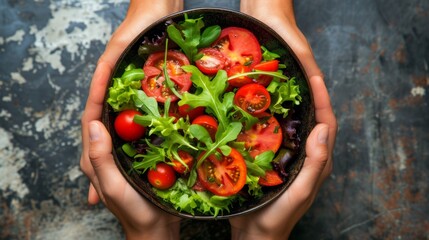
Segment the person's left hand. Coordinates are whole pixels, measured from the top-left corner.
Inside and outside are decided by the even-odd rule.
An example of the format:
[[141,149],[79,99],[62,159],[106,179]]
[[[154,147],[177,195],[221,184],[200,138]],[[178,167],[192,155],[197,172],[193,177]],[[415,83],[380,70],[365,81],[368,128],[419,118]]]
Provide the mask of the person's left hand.
[[131,0],[127,14],[124,20],[115,32],[107,45],[106,49],[99,59],[91,84],[84,112],[81,119],[82,131],[82,143],[83,147],[80,162],[80,167],[90,181],[87,201],[91,204],[96,204],[101,200],[111,212],[117,216],[123,226],[128,239],[146,236],[157,239],[177,238],[179,230],[179,219],[162,211],[149,203],[138,194],[128,183],[119,171],[115,164],[111,153],[112,147],[110,136],[100,121],[101,118],[104,96],[113,67],[123,51],[134,38],[145,28],[157,20],[169,14],[183,9],[183,0],[172,1],[168,0],[160,0],[155,3],[151,0]]
[[93,185],[97,190],[98,195],[104,204],[120,221],[124,229],[127,239],[177,239],[179,235],[180,225],[180,218],[169,214],[158,208],[142,197],[126,180],[120,172],[114,161],[112,153],[112,142],[109,134],[107,130],[101,122],[94,120],[89,123],[89,147],[88,154],[94,174],[90,179]]

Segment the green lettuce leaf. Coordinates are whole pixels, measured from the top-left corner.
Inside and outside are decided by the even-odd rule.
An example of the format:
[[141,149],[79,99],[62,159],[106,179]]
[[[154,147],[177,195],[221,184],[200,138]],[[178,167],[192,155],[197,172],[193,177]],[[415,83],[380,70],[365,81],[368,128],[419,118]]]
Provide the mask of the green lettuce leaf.
[[285,82],[282,82],[273,80],[267,88],[268,92],[270,92],[271,98],[271,104],[269,108],[272,113],[281,114],[284,118],[287,116],[290,109],[284,107],[282,103],[289,101],[298,106],[302,100],[300,93],[299,85],[296,82],[294,77]]
[[137,89],[141,89],[141,81],[145,76],[143,70],[139,68],[135,68],[134,64],[130,64],[125,70],[122,76],[118,78],[113,78],[113,83],[108,92],[109,96],[107,102],[112,108],[116,112],[125,110],[126,109],[135,109],[134,102],[134,97],[137,93],[136,92]]
[[167,190],[161,190],[153,188],[156,195],[172,205],[176,210],[182,211],[190,213],[194,215],[199,212],[205,214],[217,216],[225,211],[229,212],[229,209],[233,202],[239,198],[236,196],[227,197],[217,196],[207,192],[202,192],[193,190],[187,187],[186,182],[180,177],[173,186]]

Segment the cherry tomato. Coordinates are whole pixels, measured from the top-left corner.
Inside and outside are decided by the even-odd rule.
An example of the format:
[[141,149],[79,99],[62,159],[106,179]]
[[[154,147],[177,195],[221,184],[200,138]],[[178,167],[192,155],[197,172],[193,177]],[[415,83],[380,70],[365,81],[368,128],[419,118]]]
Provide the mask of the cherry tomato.
[[[253,69],[261,71],[269,71],[274,72],[278,70],[279,62],[278,60],[272,60],[268,61],[262,62],[256,65],[255,65]],[[256,81],[256,82],[266,87],[267,86],[269,85],[273,78],[273,77],[266,75],[260,75],[255,79]]]
[[[169,97],[172,102],[177,101],[178,99],[164,82],[165,80],[163,71],[164,61],[164,52],[158,52],[150,55],[144,65],[143,69],[145,73],[145,77],[142,82],[142,89],[148,96],[153,97],[159,102],[165,102]],[[170,50],[167,53],[167,62],[166,68],[169,77],[174,84],[177,91],[181,93],[189,90],[192,85],[192,81],[190,79],[191,74],[182,70],[181,66],[191,64],[184,54],[178,51]]]
[[192,124],[198,124],[206,128],[210,135],[212,139],[215,139],[215,136],[218,128],[218,124],[215,118],[209,115],[201,115],[197,117],[192,121]]
[[162,190],[167,189],[174,185],[176,178],[175,172],[172,166],[169,165],[165,163],[161,162],[162,163],[158,163],[154,169],[149,169],[147,177],[150,184],[156,188]]
[[226,66],[233,66],[237,64],[244,65],[251,67],[257,64],[261,61],[262,57],[261,49],[258,40],[253,33],[246,29],[238,27],[227,27],[222,30],[220,35],[218,39],[214,42],[212,46],[222,52],[227,59],[228,60]]
[[192,167],[194,163],[194,159],[192,155],[186,151],[180,150],[179,149],[178,154],[181,159],[186,165],[186,166],[184,165],[179,161],[175,159],[172,160],[174,170],[179,173],[182,174],[189,172]]
[[268,113],[264,113],[260,118],[259,122],[252,126],[252,128],[243,132],[238,135],[237,140],[239,142],[244,142],[247,149],[249,149],[250,156],[254,157],[266,151],[271,150],[275,153],[279,149],[282,141],[282,132],[279,123],[274,116],[269,115]]
[[206,107],[198,107],[191,109],[190,105],[186,104],[183,105],[178,107],[178,112],[181,117],[185,117],[188,116],[190,120],[191,121],[195,119],[197,117],[204,114],[205,108]]
[[245,111],[253,115],[257,115],[266,111],[269,107],[271,102],[271,98],[269,93],[264,86],[257,84],[253,83],[251,84],[247,84],[239,88],[234,97],[234,104],[236,105]]
[[[250,72],[251,70],[251,68],[250,67],[238,64],[231,67],[231,68],[227,70],[227,73],[228,77],[243,73]],[[247,76],[241,76],[241,77],[230,79],[232,80],[228,80],[228,83],[232,86],[236,87],[240,87],[246,84],[252,83],[253,82],[252,78],[251,78]]]
[[199,51],[199,53],[203,56],[195,62],[195,64],[200,71],[206,74],[211,75],[216,74],[217,72],[225,67],[226,58],[225,57],[220,51],[214,48],[204,48]]
[[265,176],[261,177],[258,182],[259,185],[264,186],[275,186],[280,184],[283,183],[283,180],[278,173],[274,170],[268,170],[267,172],[266,170]]
[[126,141],[135,141],[141,138],[142,138],[145,133],[145,127],[134,122],[134,119],[133,121],[135,115],[141,115],[143,114],[136,110],[125,110],[121,112],[120,112],[116,118],[115,119],[114,124],[114,128],[118,136],[122,139]]
[[210,155],[207,159],[204,160],[200,167],[197,168],[198,177],[205,189],[206,189],[214,194],[221,196],[230,196],[237,193],[242,189],[246,182],[246,178],[247,170],[245,162],[242,156],[236,149],[232,149],[229,156],[222,156],[221,159],[218,159],[215,154]]

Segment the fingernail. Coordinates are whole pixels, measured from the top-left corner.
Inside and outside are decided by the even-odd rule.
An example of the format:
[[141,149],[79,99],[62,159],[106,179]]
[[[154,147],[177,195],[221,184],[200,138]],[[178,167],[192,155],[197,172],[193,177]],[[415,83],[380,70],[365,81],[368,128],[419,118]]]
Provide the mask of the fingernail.
[[319,143],[323,144],[327,144],[328,136],[328,127],[326,126],[324,127],[322,127],[319,131],[318,135],[318,139]]
[[90,141],[97,141],[99,139],[100,135],[100,129],[97,123],[95,122],[90,122],[89,127],[89,133]]

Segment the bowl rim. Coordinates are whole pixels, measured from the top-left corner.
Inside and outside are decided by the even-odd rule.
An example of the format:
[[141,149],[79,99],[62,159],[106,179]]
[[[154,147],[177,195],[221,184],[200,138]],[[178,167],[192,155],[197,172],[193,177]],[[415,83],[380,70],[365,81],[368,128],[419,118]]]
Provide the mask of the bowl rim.
[[[109,126],[109,119],[110,111],[106,111],[109,107],[106,101],[108,94],[108,90],[111,85],[112,80],[119,68],[121,63],[126,57],[131,49],[152,28],[171,19],[183,16],[186,14],[211,13],[234,14],[238,17],[245,18],[245,20],[264,27],[280,43],[282,47],[285,47],[299,68],[302,73],[302,76],[307,83],[308,91],[311,104],[310,120],[309,125],[312,129],[315,125],[314,101],[308,76],[302,64],[299,60],[296,54],[281,36],[265,23],[245,13],[231,9],[215,7],[206,7],[202,8],[197,8],[187,9],[169,14],[159,19],[140,31],[140,32],[127,46],[122,52],[111,71],[108,84],[105,93],[103,104],[102,122],[110,132]],[[118,153],[114,149],[112,153],[114,157],[114,162],[128,183],[140,194],[144,196],[146,200],[153,204],[164,211],[176,216],[183,218],[201,220],[215,220],[228,219],[232,217],[244,215],[266,206],[280,197],[289,187],[294,181],[301,170],[304,163],[304,159],[297,159],[294,161],[300,161],[298,168],[298,173],[294,174],[290,180],[288,176],[287,186],[283,186],[287,183],[282,184],[281,190],[276,192],[271,198],[252,207],[238,212],[226,212],[217,216],[207,215],[195,215],[177,210],[170,206],[161,203],[162,199],[155,200],[147,193],[141,187],[127,172],[120,162]],[[301,141],[301,148],[305,148],[305,141]],[[308,135],[304,137],[306,139]]]

